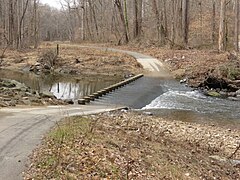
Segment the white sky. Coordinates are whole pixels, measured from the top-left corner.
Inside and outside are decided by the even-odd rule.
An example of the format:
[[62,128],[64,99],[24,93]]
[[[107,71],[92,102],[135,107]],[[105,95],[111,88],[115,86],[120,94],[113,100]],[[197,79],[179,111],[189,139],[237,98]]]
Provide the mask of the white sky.
[[39,1],[43,4],[47,4],[53,7],[60,9],[61,8],[61,4],[58,2],[61,0],[41,0]]

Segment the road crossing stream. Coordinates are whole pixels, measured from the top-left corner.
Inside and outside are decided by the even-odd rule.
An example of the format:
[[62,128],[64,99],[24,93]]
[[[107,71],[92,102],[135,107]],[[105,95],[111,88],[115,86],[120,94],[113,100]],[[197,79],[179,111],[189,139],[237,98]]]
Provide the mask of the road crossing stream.
[[136,58],[139,63],[141,63],[145,71],[143,77],[121,88],[116,90],[105,96],[87,105],[55,106],[28,108],[30,107],[4,108],[0,109],[0,179],[17,180],[22,178],[22,174],[28,161],[28,157],[31,153],[41,141],[42,136],[58,121],[65,117],[77,115],[83,115],[108,111],[128,106],[129,108],[141,109],[141,111],[150,111],[156,114],[170,118],[189,121],[196,120],[201,117],[211,117],[207,114],[211,114],[213,118],[236,123],[239,123],[240,111],[239,103],[230,101],[211,98],[203,96],[198,92],[184,86],[174,80],[169,72],[160,61],[149,56],[134,52],[120,50],[109,48],[100,48],[103,50],[116,51],[128,54]]

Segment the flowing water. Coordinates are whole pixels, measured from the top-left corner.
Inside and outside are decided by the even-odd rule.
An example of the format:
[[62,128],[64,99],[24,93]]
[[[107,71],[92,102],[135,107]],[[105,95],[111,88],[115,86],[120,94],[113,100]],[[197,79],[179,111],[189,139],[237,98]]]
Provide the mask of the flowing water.
[[[106,96],[95,102],[95,103],[106,104],[118,104],[140,109],[142,108],[142,111],[149,111],[158,116],[165,117],[168,119],[178,120],[192,122],[211,122],[218,123],[222,125],[228,125],[240,127],[240,102],[223,99],[209,97],[205,96],[198,91],[192,89],[180,84],[174,80],[170,80],[144,77],[137,81]],[[81,97],[87,95],[120,81],[122,79],[115,77],[93,76],[83,77],[60,75],[49,75],[41,76],[30,73],[17,72],[13,71],[0,70],[0,78],[6,78],[13,79],[23,83],[35,90],[38,90],[39,92],[50,91],[59,99],[71,99],[76,100]]]
[[149,111],[156,115],[160,115],[162,117],[166,117],[169,119],[182,120],[190,122],[211,122],[218,123],[222,125],[229,125],[236,126],[234,125],[240,126],[240,102],[228,100],[229,99],[222,99],[218,98],[208,97],[202,94],[198,91],[187,87],[183,85],[179,85],[179,83],[173,80],[163,80],[160,85],[161,89],[163,93],[155,99],[149,104],[142,108],[145,111]]
[[122,80],[118,77],[96,76],[89,76],[85,77],[81,76],[59,75],[61,74],[55,75],[37,75],[33,73],[29,73],[13,71],[4,70],[0,70],[0,78],[4,78],[13,79],[25,84],[27,86],[34,90],[36,90],[39,92],[44,92],[49,91],[53,93],[58,99],[71,99],[76,100],[80,98],[81,97],[91,94],[101,89],[111,85]]

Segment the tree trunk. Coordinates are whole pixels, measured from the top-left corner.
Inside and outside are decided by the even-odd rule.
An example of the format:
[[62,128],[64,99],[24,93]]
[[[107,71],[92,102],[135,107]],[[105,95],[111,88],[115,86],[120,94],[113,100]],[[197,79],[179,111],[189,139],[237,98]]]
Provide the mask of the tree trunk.
[[238,52],[239,50],[239,0],[235,0],[235,51]]
[[219,34],[218,47],[219,52],[225,51],[226,49],[226,40],[225,36],[226,24],[226,16],[225,18],[226,10],[226,0],[221,0],[220,16],[219,30]]
[[37,17],[37,0],[34,0],[34,48],[36,49],[38,46],[38,23],[37,20],[38,22]]
[[115,5],[116,5],[120,15],[120,17],[122,24],[124,33],[125,43],[128,43],[129,42],[129,38],[128,33],[127,26],[124,14],[124,11],[121,3],[120,0],[115,0]]
[[139,38],[141,36],[142,28],[142,9],[143,1],[141,0],[134,0],[134,27],[133,25],[134,29],[133,34],[134,34],[134,38]]
[[182,9],[182,14],[183,12],[182,18],[183,38],[183,42],[186,47],[188,43],[189,24],[189,0],[183,0]]
[[215,44],[216,40],[216,0],[212,0],[212,43]]
[[25,15],[26,14],[29,1],[30,0],[26,0],[26,2],[23,8],[22,16],[21,16],[19,24],[19,28],[17,40],[17,48],[21,48],[22,44],[22,30],[23,22]]
[[157,2],[156,0],[152,0],[152,6],[153,12],[155,15],[157,31],[157,36],[158,40],[162,46],[164,43],[164,37],[165,39],[164,35],[165,36],[163,32],[163,26],[161,21],[160,20],[160,13],[158,7]]
[[98,23],[96,17],[95,8],[92,3],[92,0],[88,0],[89,5],[90,7],[90,11],[92,11],[94,21],[95,31],[96,29],[97,38],[99,35],[99,29],[98,31],[99,27],[98,29]]
[[128,35],[129,33],[129,27],[128,14],[127,4],[127,0],[124,0],[124,13],[125,21],[127,32]]
[[176,14],[175,10],[175,6],[176,0],[172,0],[171,9],[172,7],[172,12],[171,27],[171,39],[170,46],[172,49],[175,43],[175,38],[176,36],[175,31],[176,33],[175,28],[175,12]]

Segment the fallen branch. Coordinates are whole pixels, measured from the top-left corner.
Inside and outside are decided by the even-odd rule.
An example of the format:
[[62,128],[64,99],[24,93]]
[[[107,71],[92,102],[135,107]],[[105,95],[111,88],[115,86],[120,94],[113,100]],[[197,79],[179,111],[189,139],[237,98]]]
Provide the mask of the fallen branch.
[[240,149],[240,142],[238,146],[236,149],[231,155],[231,157],[230,155],[228,159],[232,159]]

